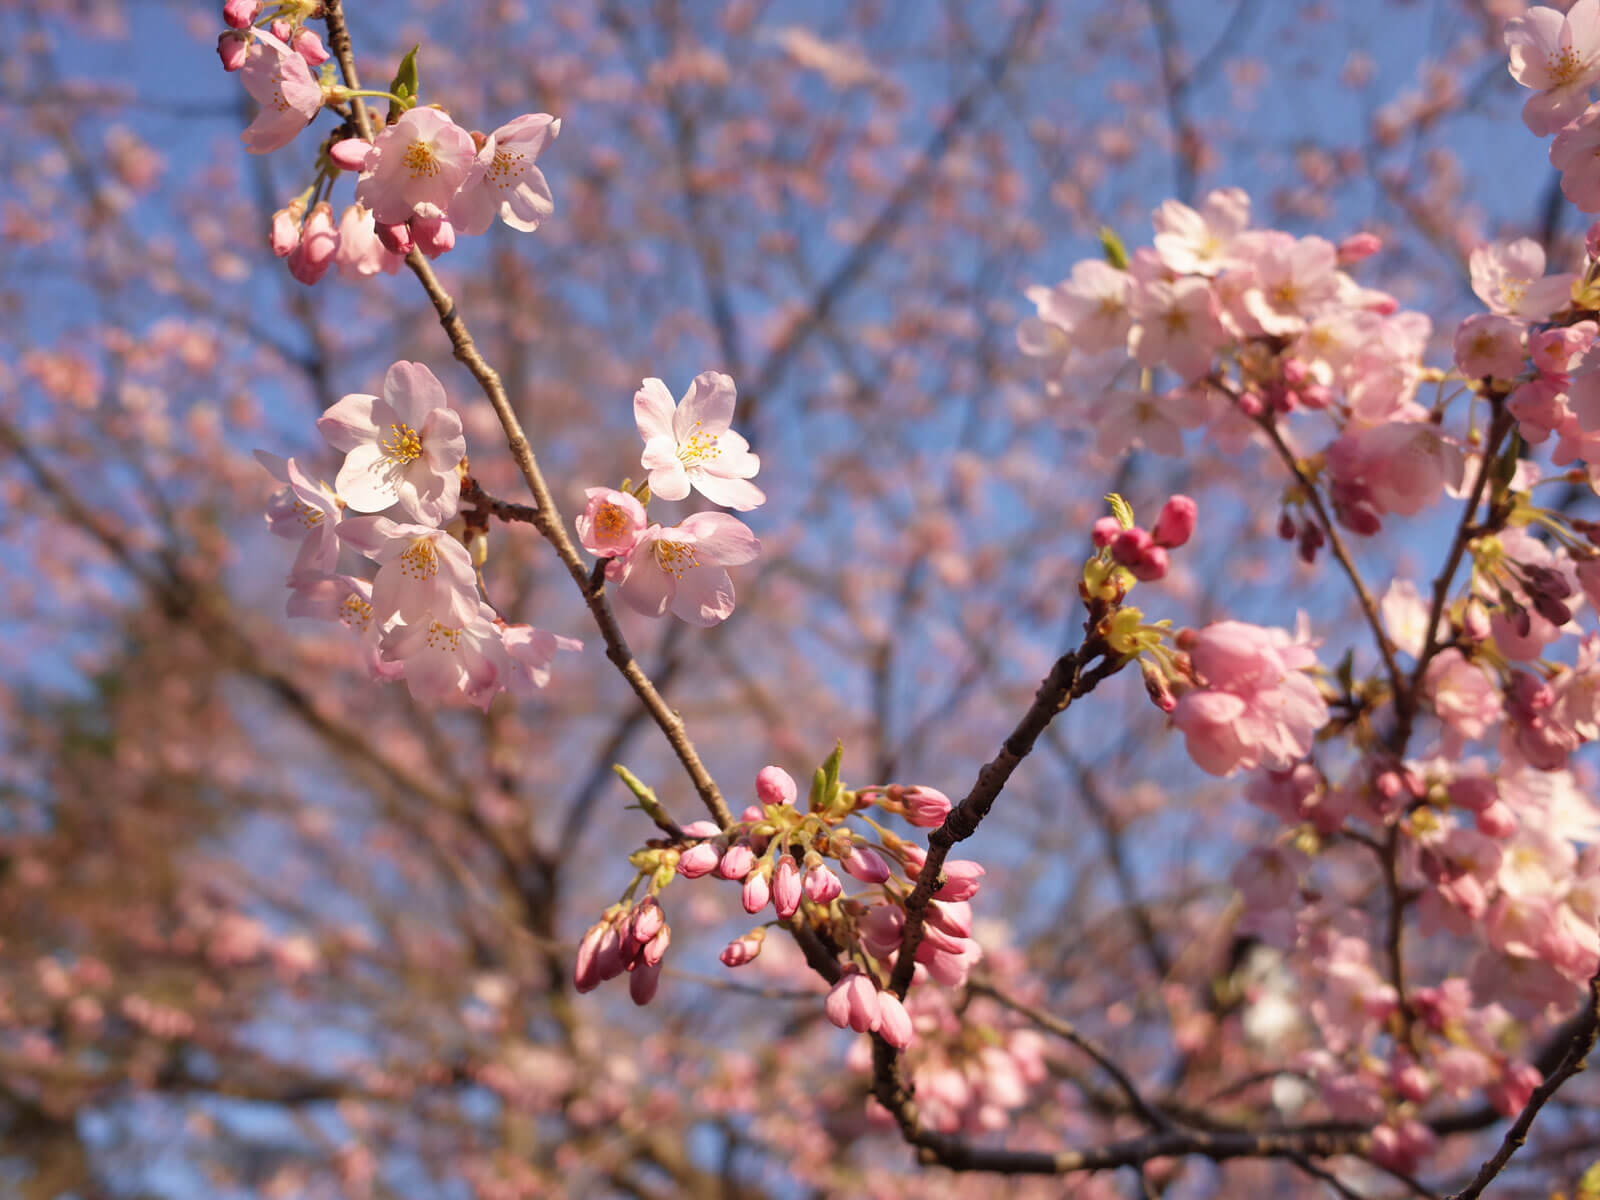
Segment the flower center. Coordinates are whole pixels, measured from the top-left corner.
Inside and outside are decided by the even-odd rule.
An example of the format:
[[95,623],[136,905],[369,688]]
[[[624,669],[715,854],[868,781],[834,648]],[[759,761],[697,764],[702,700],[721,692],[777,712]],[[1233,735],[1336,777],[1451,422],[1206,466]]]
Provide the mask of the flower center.
[[677,455],[681,463],[686,467],[692,467],[720,455],[719,437],[698,431],[702,422],[696,422],[695,431],[679,446]]
[[1508,309],[1514,309],[1521,304],[1533,280],[1527,279],[1512,279],[1508,278],[1502,282],[1500,289],[1503,301]]
[[346,626],[359,632],[365,632],[370,624],[373,612],[372,605],[357,594],[352,593],[345,599],[340,607],[340,618]]
[[414,579],[430,579],[437,575],[439,569],[438,556],[431,538],[417,538],[399,557],[403,574]]
[[685,572],[700,565],[694,547],[690,544],[660,539],[654,545],[654,554],[659,567],[665,572],[681,580]]
[[497,147],[493,160],[486,173],[487,180],[502,189],[512,186],[522,177],[525,156],[517,151]]
[[1547,59],[1547,70],[1553,86],[1562,86],[1568,84],[1580,74],[1583,65],[1581,59],[1572,48],[1568,47],[1558,52],[1550,54]]
[[458,649],[461,632],[460,628],[446,626],[435,620],[430,626],[426,640],[427,648],[443,651],[447,653],[455,653]]
[[390,424],[388,433],[380,439],[379,446],[388,462],[398,466],[408,465],[421,457],[423,448],[420,436],[409,424]]
[[414,141],[407,148],[402,158],[403,165],[409,170],[413,179],[423,176],[432,177],[440,171],[440,165],[431,143],[423,141]]
[[294,519],[305,528],[309,529],[314,528],[323,522],[325,514],[320,510],[297,498],[295,498],[293,506]]
[[595,526],[600,533],[609,537],[621,536],[625,531],[628,523],[628,515],[619,505],[605,503],[595,515]]

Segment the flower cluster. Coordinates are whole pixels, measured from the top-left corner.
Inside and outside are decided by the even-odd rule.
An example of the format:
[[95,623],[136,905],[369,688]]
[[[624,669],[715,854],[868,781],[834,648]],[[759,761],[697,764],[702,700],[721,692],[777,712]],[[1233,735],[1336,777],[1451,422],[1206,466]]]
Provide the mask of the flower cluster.
[[[382,395],[348,394],[319,418],[318,426],[330,446],[346,454],[333,486],[313,482],[294,461],[257,454],[269,471],[287,486],[270,500],[267,517],[272,533],[302,540],[289,580],[289,614],[341,620],[361,636],[374,677],[387,680],[404,679],[415,699],[434,702],[459,695],[483,708],[503,689],[525,695],[547,684],[556,651],[581,649],[581,643],[526,625],[507,624],[480,598],[473,558],[456,531],[466,444],[459,415],[450,408],[441,383],[421,364],[397,361],[386,373]],[[338,571],[342,548],[376,562],[372,580]]]
[[691,624],[710,626],[723,620],[733,612],[736,594],[726,567],[750,563],[759,555],[760,542],[744,523],[724,513],[699,512],[670,528],[648,522],[644,503],[650,498],[683,500],[692,488],[716,503],[742,511],[758,507],[766,497],[750,480],[759,471],[759,460],[744,438],[730,429],[737,401],[734,381],[724,373],[704,372],[695,378],[681,404],[675,404],[660,379],[646,379],[633,399],[636,421],[645,446],[640,463],[649,476],[637,493],[609,488],[588,488],[586,506],[576,523],[581,543],[593,556],[606,560],[606,577],[618,584],[618,596],[635,611],[657,618],[668,612]]
[[[407,58],[388,93],[362,93],[334,84],[322,39],[304,22],[318,7],[300,0],[268,6],[256,0],[228,0],[218,50],[225,70],[237,72],[260,111],[243,136],[248,151],[265,154],[287,145],[327,106],[341,107],[361,95],[386,95],[391,103],[388,122],[370,141],[358,136],[348,121],[321,148],[315,182],[273,216],[270,244],[298,281],[313,285],[334,265],[349,279],[394,271],[414,247],[432,259],[453,249],[458,234],[485,234],[497,218],[518,231],[534,231],[553,211],[553,198],[536,158],[560,132],[561,121],[545,113],[524,114],[486,134],[465,129],[438,106],[418,106],[415,53]],[[328,198],[340,172],[357,173],[354,200],[336,222]],[[321,81],[312,76],[312,68],[324,69]]]
[[[867,812],[898,815],[923,828],[940,825],[951,809],[949,798],[935,788],[894,785],[848,789],[838,780],[841,753],[837,750],[815,773],[805,812],[798,806],[799,788],[790,774],[778,766],[765,767],[755,779],[755,801],[726,830],[704,820],[683,827],[680,840],[656,840],[632,855],[637,874],[624,896],[584,938],[576,973],[581,990],[636,966],[625,952],[633,894],[648,882],[648,904],[675,878],[715,877],[739,884],[742,906],[750,916],[772,910],[777,925],[809,927],[844,956],[842,968],[824,1003],[825,1014],[837,1027],[878,1033],[898,1048],[910,1044],[915,1029],[905,1003],[884,985],[898,958],[906,919],[905,900],[924,869],[926,853],[882,826]],[[946,860],[915,953],[914,982],[930,979],[946,987],[960,987],[983,954],[972,935],[971,899],[979,892],[983,868],[970,860]],[[730,942],[719,957],[727,967],[743,966],[760,956],[767,928],[760,925]],[[648,809],[654,802],[652,794],[628,774],[620,772]],[[847,896],[841,874],[866,885],[863,891]],[[643,1004],[654,992],[653,979],[644,998],[631,986],[635,1000]]]

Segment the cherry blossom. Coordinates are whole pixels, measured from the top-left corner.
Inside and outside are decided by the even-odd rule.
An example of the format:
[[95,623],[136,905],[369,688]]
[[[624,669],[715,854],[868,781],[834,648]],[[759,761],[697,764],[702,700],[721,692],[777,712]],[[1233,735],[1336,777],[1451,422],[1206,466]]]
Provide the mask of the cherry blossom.
[[431,204],[441,213],[449,209],[453,197],[467,176],[476,153],[471,136],[441,110],[419,106],[409,110],[376,136],[356,188],[356,200],[371,211],[378,225],[405,223],[422,203]]
[[261,29],[250,34],[251,40],[240,73],[241,83],[259,106],[259,113],[241,137],[248,151],[257,154],[269,153],[285,146],[316,117],[323,103],[322,90],[302,57],[272,34]]
[[1577,0],[1565,14],[1551,7],[1534,7],[1506,22],[1504,37],[1510,55],[1509,70],[1516,82],[1536,92],[1526,102],[1521,113],[1528,129],[1539,136],[1554,133],[1576,117],[1587,103],[1590,88],[1600,76],[1600,0]]
[[397,505],[403,513],[421,522],[436,524],[454,515],[459,502],[460,478],[456,469],[467,449],[459,415],[449,408],[442,385],[425,365],[398,361],[386,373],[382,396],[347,394],[316,422],[330,446],[347,453],[335,483],[339,493],[354,511],[376,513]]
[[287,486],[272,496],[266,514],[267,526],[276,536],[303,539],[293,569],[295,574],[333,571],[338,559],[339,542],[337,529],[342,513],[339,497],[325,484],[314,482],[299,467],[293,458],[287,460],[258,449],[255,458],[273,477]]
[[553,201],[545,177],[535,163],[540,152],[560,133],[561,121],[545,113],[523,115],[496,129],[486,139],[449,206],[449,219],[460,232],[475,235],[487,232],[497,214],[508,227],[531,233],[553,212]]
[[661,379],[646,378],[634,398],[634,416],[645,445],[641,462],[648,472],[652,495],[664,500],[684,500],[692,487],[714,503],[743,512],[760,506],[766,498],[760,488],[748,481],[759,471],[759,458],[750,452],[746,439],[729,429],[737,402],[734,381],[725,374],[706,372],[695,377],[681,404],[675,404]]
[[386,622],[395,615],[412,625],[435,618],[450,628],[461,628],[474,621],[479,611],[476,577],[466,547],[444,530],[421,525],[401,524],[382,516],[348,518],[338,527],[341,540],[380,564],[373,586],[372,602],[377,620]]

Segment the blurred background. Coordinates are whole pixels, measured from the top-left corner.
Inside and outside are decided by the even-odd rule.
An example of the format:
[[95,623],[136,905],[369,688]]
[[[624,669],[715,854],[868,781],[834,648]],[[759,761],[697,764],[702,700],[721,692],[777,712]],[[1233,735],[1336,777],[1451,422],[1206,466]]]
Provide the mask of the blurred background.
[[[616,984],[579,998],[569,984],[574,943],[632,876],[625,856],[653,832],[609,770],[625,761],[686,821],[695,798],[661,738],[607,662],[569,579],[529,527],[495,527],[486,574],[500,612],[588,642],[535,701],[436,711],[369,679],[345,629],[283,616],[292,547],[267,535],[261,509],[276,485],[249,456],[261,447],[333,476],[313,419],[345,392],[375,392],[391,360],[429,363],[464,416],[474,474],[496,496],[524,500],[496,424],[409,274],[301,286],[266,249],[269,216],[310,184],[317,132],[265,158],[242,152],[252,104],[216,60],[221,7],[161,0],[0,0],[0,1195],[32,1199],[376,1197],[502,1200],[549,1196],[1218,1196],[1331,1194],[1287,1165],[1184,1162],[1147,1175],[1015,1182],[923,1170],[868,1111],[860,1047],[823,1020],[818,982],[781,937],[738,974],[717,964],[719,948],[749,926],[732,885],[675,886],[663,898],[675,936],[658,1000],[636,1012]],[[738,811],[769,761],[804,779],[840,738],[849,783],[924,783],[961,797],[1081,623],[1075,586],[1104,493],[1118,489],[1146,519],[1175,490],[1200,500],[1201,536],[1138,601],[1153,619],[1316,620],[1329,664],[1357,632],[1341,581],[1275,537],[1283,483],[1269,458],[1194,440],[1185,459],[1104,455],[1015,344],[1028,285],[1057,283],[1108,227],[1140,246],[1157,203],[1235,185],[1250,191],[1256,225],[1386,242],[1356,275],[1432,316],[1438,347],[1470,311],[1465,254],[1487,237],[1533,235],[1564,263],[1584,234],[1519,112],[1499,33],[1518,0],[825,0],[576,4],[349,0],[349,23],[368,87],[418,42],[423,96],[485,131],[526,111],[559,115],[563,132],[541,158],[557,211],[535,236],[497,227],[437,263],[483,353],[501,372],[569,519],[589,488],[640,473],[630,397],[646,375],[680,395],[697,371],[732,374],[769,503],[747,517],[765,553],[735,573],[739,610],[712,631],[624,616],[627,634]],[[1129,672],[1046,737],[969,849],[991,872],[975,906],[989,979],[1093,1031],[1135,1073],[1199,1104],[1289,1053],[1240,1034],[1231,868],[1274,822],[1192,766]],[[1054,1148],[1099,1142],[1126,1124],[1067,1046],[1048,1047],[1046,1080],[989,1085],[972,1119],[997,1142]],[[1580,1082],[1497,1195],[1548,1197],[1590,1164],[1600,1123]],[[1419,524],[1362,548],[1369,579],[1431,571],[1442,549]],[[1020,1021],[971,996],[967,1042],[922,1052],[979,1058]],[[1465,1135],[1438,1160],[1442,1180],[1478,1161],[1483,1144]]]

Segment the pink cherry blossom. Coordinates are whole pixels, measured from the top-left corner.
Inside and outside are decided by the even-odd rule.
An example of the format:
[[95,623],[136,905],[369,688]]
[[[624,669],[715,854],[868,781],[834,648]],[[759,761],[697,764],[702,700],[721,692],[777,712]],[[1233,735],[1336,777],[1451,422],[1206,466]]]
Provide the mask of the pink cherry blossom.
[[1560,185],[1563,195],[1583,213],[1600,212],[1600,109],[1590,107],[1574,122],[1561,130],[1553,140],[1549,152],[1549,161],[1561,174]]
[[863,1033],[878,1029],[881,1022],[881,1010],[878,987],[866,975],[856,970],[848,970],[833,986],[824,1003],[824,1010],[830,1022],[842,1029],[847,1028]]
[[340,540],[380,563],[373,587],[373,604],[378,620],[386,622],[392,615],[414,624],[430,619],[443,621],[447,627],[460,628],[475,620],[479,610],[476,577],[469,554],[461,542],[441,529],[418,525],[399,524],[383,516],[348,518],[339,526]]
[[648,519],[643,505],[631,494],[608,488],[588,488],[585,493],[587,502],[584,510],[575,520],[580,542],[589,553],[598,558],[612,558],[629,554],[647,527]]
[[1249,226],[1250,200],[1242,189],[1230,188],[1209,192],[1199,212],[1176,200],[1166,200],[1154,213],[1154,250],[1167,268],[1179,274],[1214,276],[1230,265],[1229,253],[1234,239]]
[[403,256],[396,254],[385,247],[377,236],[374,219],[369,211],[359,204],[352,204],[346,208],[339,222],[337,250],[335,260],[340,277],[349,280],[367,278],[379,273],[395,274],[403,263]]
[[405,663],[405,679],[412,696],[419,702],[436,703],[461,694],[484,709],[497,692],[500,675],[496,660],[502,645],[492,609],[480,604],[471,617],[457,624],[446,611],[438,616],[429,611],[413,622],[402,621],[391,626],[383,636],[380,649],[387,660]]
[[669,611],[690,624],[705,626],[717,624],[733,612],[735,601],[734,588],[725,567],[752,562],[760,552],[760,542],[739,520],[722,513],[695,513],[670,530],[651,524],[626,557],[616,560],[619,597],[636,611],[656,618]]
[[487,232],[497,214],[511,229],[533,232],[553,211],[553,202],[547,182],[535,162],[544,147],[560,133],[561,121],[545,113],[522,115],[491,133],[475,156],[470,169],[449,207],[449,218],[459,230],[472,236]]
[[1221,776],[1241,767],[1268,766],[1285,769],[1309,751],[1315,732],[1327,721],[1328,707],[1314,683],[1302,671],[1316,663],[1311,646],[1284,631],[1228,621],[1209,626],[1195,635],[1190,650],[1191,661],[1202,686],[1179,697],[1170,719],[1184,734],[1190,757],[1206,772]]
[[555,655],[561,651],[575,652],[582,650],[582,641],[524,624],[508,624],[497,621],[496,626],[500,636],[502,651],[496,662],[500,685],[513,695],[525,698],[546,687],[552,677]]
[[269,529],[275,536],[303,539],[293,567],[294,574],[331,572],[337,564],[339,549],[337,529],[342,511],[339,499],[330,487],[312,480],[302,472],[293,458],[286,460],[257,449],[254,456],[273,477],[287,486],[272,496],[265,515]]
[[747,441],[729,428],[736,408],[735,384],[728,375],[707,371],[695,377],[681,404],[675,404],[661,379],[646,378],[634,398],[635,420],[645,444],[641,462],[648,472],[652,495],[664,500],[681,500],[688,496],[691,486],[716,504],[744,512],[765,502],[763,491],[748,481],[759,471],[759,458],[750,452]]
[[1569,273],[1545,277],[1546,257],[1543,247],[1530,237],[1509,242],[1480,246],[1470,254],[1469,267],[1473,290],[1493,313],[1521,317],[1528,320],[1543,320],[1567,302],[1574,276]]
[[1128,346],[1140,364],[1147,367],[1168,366],[1186,382],[1207,373],[1214,353],[1227,339],[1227,333],[1217,315],[1215,299],[1208,281],[1188,276],[1174,281],[1154,280],[1143,283],[1134,291],[1130,307],[1134,323]]
[[1504,39],[1509,52],[1511,77],[1536,93],[1525,102],[1522,115],[1528,130],[1540,136],[1552,134],[1574,119],[1587,104],[1590,88],[1600,76],[1600,0],[1579,0],[1564,14],[1551,7],[1535,7],[1505,23]]
[[348,394],[324,413],[317,423],[329,444],[348,453],[335,483],[340,494],[354,511],[374,514],[397,504],[402,512],[424,523],[438,524],[454,515],[459,504],[460,480],[456,467],[467,451],[460,416],[448,407],[444,388],[425,365],[401,361],[388,368],[381,398],[364,394]]
[[1306,329],[1309,318],[1338,297],[1337,251],[1333,244],[1319,237],[1295,238],[1277,231],[1246,234],[1237,244],[1237,255],[1248,272],[1250,281],[1241,298],[1244,310],[1259,329],[1267,334],[1292,336]]
[[1083,353],[1092,354],[1102,351],[1124,349],[1132,318],[1128,307],[1135,283],[1131,275],[1097,259],[1085,259],[1075,265],[1070,278],[1053,288],[1033,288],[1028,293],[1038,308],[1039,320],[1045,324],[1065,331],[1072,345]]
[[1523,326],[1509,317],[1493,314],[1475,314],[1462,322],[1455,335],[1454,351],[1457,364],[1464,375],[1475,377],[1488,376],[1510,378],[1522,372],[1526,365],[1526,355],[1522,344]]
[[269,32],[255,30],[240,75],[241,83],[259,106],[258,114],[242,135],[247,151],[257,154],[268,153],[284,147],[316,117],[322,106],[322,90],[302,57]]
[[427,107],[412,108],[377,135],[356,188],[356,200],[370,210],[378,224],[400,224],[409,220],[419,204],[430,203],[440,212],[446,211],[472,166],[475,150],[471,136],[442,111]]

